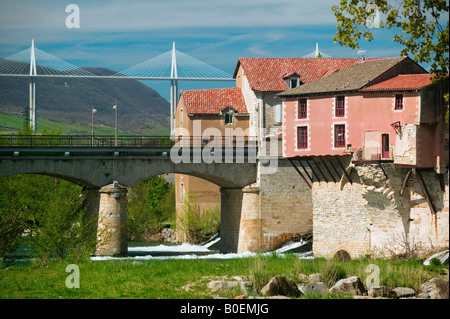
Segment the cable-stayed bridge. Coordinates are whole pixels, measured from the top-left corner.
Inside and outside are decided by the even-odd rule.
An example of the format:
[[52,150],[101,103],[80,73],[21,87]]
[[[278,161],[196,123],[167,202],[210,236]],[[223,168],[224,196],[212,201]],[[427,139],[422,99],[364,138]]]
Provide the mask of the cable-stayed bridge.
[[31,47],[9,56],[5,58],[0,59],[0,76],[9,77],[30,77],[29,98],[29,110],[30,126],[34,131],[36,128],[36,105],[35,101],[36,83],[36,78],[71,78],[126,79],[170,81],[170,95],[171,133],[174,133],[174,113],[176,108],[178,96],[178,81],[234,81],[231,75],[217,68],[175,49],[175,42],[174,41],[172,49],[157,56],[109,76],[96,75],[86,70],[44,51],[36,48],[32,39]]

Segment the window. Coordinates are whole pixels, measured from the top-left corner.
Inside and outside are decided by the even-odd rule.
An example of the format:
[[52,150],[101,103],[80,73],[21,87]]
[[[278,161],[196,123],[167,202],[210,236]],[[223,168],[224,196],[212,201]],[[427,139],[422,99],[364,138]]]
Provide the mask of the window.
[[292,89],[297,87],[301,84],[299,76],[296,74],[294,73],[289,76],[284,77],[284,80],[286,85],[288,89]]
[[299,100],[298,109],[298,119],[303,119],[307,118],[307,99],[301,99]]
[[382,134],[382,158],[390,158],[390,153],[389,138],[389,134]]
[[304,149],[308,148],[308,137],[307,126],[303,126],[301,127],[297,127],[297,148],[300,149]]
[[282,115],[283,117],[282,108],[282,104],[278,104],[276,105],[275,106],[275,124],[281,124],[282,122]]
[[229,112],[224,114],[224,124],[227,125],[232,125],[233,123],[233,112]]
[[345,125],[335,125],[334,128],[334,139],[335,137],[334,146],[337,147],[345,147]]
[[345,96],[337,96],[336,98],[335,115],[337,117],[344,117],[345,115]]
[[[182,204],[184,203],[185,195],[185,191],[183,182],[181,182],[180,185],[180,192],[181,194],[180,199],[180,203]],[[181,179],[182,177],[184,175],[181,175]]]
[[403,110],[403,95],[401,94],[396,94],[395,97],[395,110]]
[[181,106],[180,111],[180,127],[183,127],[183,109]]

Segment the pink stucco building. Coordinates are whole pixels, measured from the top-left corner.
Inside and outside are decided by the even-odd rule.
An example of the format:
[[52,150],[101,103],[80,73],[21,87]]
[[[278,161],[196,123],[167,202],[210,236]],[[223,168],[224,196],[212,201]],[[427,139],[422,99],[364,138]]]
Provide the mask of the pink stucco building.
[[289,160],[302,180],[309,184],[312,191],[313,213],[313,255],[322,257],[347,256],[354,258],[365,255],[376,256],[406,256],[404,247],[410,247],[415,253],[449,245],[449,202],[448,193],[449,127],[445,120],[446,105],[443,94],[449,90],[448,77],[440,81],[432,81],[431,75],[406,56],[362,62],[279,94],[283,99],[283,156]]
[[442,98],[443,91],[448,88],[448,80],[433,85],[430,74],[406,56],[360,63],[280,94],[284,98],[283,119],[283,157],[290,158],[301,156],[342,155],[353,155],[352,160],[358,162],[392,161],[399,166],[427,168],[440,168],[444,165],[448,165],[448,126],[444,123],[442,115],[445,110],[445,104]]

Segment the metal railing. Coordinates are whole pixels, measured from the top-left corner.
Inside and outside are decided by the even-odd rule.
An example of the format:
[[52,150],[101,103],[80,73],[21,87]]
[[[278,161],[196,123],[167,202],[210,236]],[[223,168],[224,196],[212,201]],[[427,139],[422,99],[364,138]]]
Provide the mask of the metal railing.
[[257,147],[258,142],[256,137],[246,136],[222,136],[218,137],[216,136],[212,137],[182,136],[175,136],[175,145],[183,147],[203,147],[207,146],[212,147]]
[[163,148],[172,147],[174,143],[169,136],[118,136],[117,141],[114,136],[71,135],[0,135],[0,147],[83,147],[95,147],[99,148],[106,147],[120,147],[143,148]]
[[357,150],[355,155],[354,158],[358,161],[368,162],[372,161],[391,160],[393,159],[393,147],[389,145],[389,154],[390,155],[386,156],[388,154],[382,154],[384,153],[382,148],[380,147],[361,147],[363,148]]
[[169,148],[175,145],[183,147],[203,147],[207,146],[214,147],[257,147],[257,138],[247,136],[239,137],[216,137],[212,138],[198,137],[177,137],[173,140],[168,136],[118,136],[116,141],[115,136],[70,135],[0,135],[0,147],[27,147],[31,148],[48,147],[71,147],[81,147],[107,148],[114,147],[137,148]]

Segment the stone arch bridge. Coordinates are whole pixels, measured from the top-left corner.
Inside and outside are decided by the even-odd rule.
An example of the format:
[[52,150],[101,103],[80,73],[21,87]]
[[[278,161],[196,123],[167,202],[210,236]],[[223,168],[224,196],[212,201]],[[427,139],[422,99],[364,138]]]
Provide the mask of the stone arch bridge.
[[210,142],[196,147],[175,145],[168,137],[125,137],[59,136],[31,136],[1,135],[0,140],[0,177],[24,174],[40,174],[58,177],[83,186],[87,190],[86,206],[88,215],[98,215],[98,235],[106,230],[114,235],[98,247],[96,254],[101,255],[120,256],[127,255],[127,216],[126,201],[127,187],[141,180],[157,175],[168,173],[178,173],[196,176],[221,186],[221,252],[237,252],[242,243],[239,237],[239,216],[250,192],[243,190],[249,185],[256,182],[257,172],[256,156],[257,148],[247,140],[238,147],[236,143],[225,145],[224,141]]

